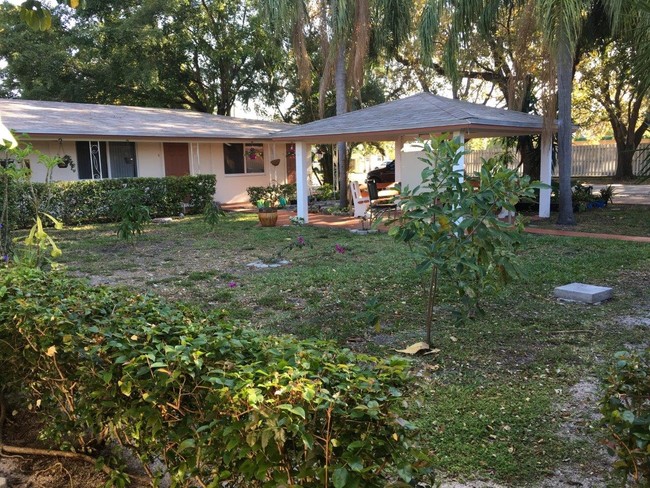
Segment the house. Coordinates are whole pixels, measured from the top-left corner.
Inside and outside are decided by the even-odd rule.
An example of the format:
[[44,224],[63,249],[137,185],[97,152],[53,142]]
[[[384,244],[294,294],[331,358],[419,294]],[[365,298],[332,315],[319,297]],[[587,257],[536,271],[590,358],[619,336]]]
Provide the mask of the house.
[[[276,143],[271,140],[272,135],[292,126],[287,124],[214,115],[183,110],[37,101],[14,99],[1,99],[0,110],[4,124],[20,135],[25,134],[35,149],[50,155],[70,155],[76,168],[54,168],[53,179],[60,181],[144,176],[153,177],[205,174],[215,174],[217,178],[215,200],[225,203],[248,201],[246,187],[295,182],[295,160],[293,144],[284,142]],[[40,165],[32,165],[35,181],[44,181],[46,169]]]
[[[539,116],[446,98],[429,93],[421,93],[412,96],[303,125],[296,125],[220,116],[181,110],[18,100],[0,100],[0,112],[7,127],[30,136],[34,147],[48,154],[70,155],[76,163],[76,173],[69,168],[55,168],[54,180],[66,180],[148,176],[156,177],[191,174],[215,174],[217,179],[215,200],[225,203],[243,202],[247,200],[246,187],[296,182],[298,215],[307,222],[311,146],[315,144],[345,142],[394,141],[396,150],[396,180],[413,186],[419,181],[421,152],[412,142],[433,133],[452,133],[463,142],[471,138],[540,134],[542,138],[540,180],[547,184],[551,182],[552,136],[557,124],[548,124]],[[540,217],[549,217],[551,192],[550,187],[540,191]],[[34,175],[36,180],[45,178],[43,168]],[[464,170],[464,158],[460,157],[458,170]]]

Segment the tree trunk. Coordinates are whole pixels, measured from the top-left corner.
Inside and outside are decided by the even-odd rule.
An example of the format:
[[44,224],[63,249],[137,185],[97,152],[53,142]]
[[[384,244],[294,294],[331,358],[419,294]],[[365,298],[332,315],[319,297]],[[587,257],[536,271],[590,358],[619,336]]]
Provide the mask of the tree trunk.
[[[346,74],[345,57],[346,52],[344,43],[341,41],[338,48],[335,77],[336,101],[336,114],[340,115],[347,112]],[[340,198],[339,202],[341,207],[347,207],[348,203],[347,190],[347,173],[348,168],[346,155],[347,153],[345,142],[337,142],[339,181]]]
[[568,39],[564,29],[560,28],[558,44],[557,76],[558,84],[558,153],[559,175],[559,214],[557,223],[561,225],[575,225],[575,218],[573,212],[571,180],[572,172],[572,130],[571,109],[573,62],[573,58]]
[[619,142],[618,139],[616,143],[617,149],[617,163],[615,177],[618,180],[630,179],[634,178],[633,167],[633,159],[635,152],[635,148],[633,143],[631,144],[625,141]]
[[540,180],[541,158],[541,148],[539,144],[535,146],[532,136],[526,135],[528,136],[518,136],[517,149],[521,156],[521,163],[523,167],[523,174],[528,176],[533,180]]

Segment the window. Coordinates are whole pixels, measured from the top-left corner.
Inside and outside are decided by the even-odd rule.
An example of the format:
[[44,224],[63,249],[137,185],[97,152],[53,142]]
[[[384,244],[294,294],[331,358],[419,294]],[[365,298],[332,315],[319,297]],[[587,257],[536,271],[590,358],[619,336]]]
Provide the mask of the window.
[[119,142],[79,141],[76,143],[77,155],[77,162],[80,179],[95,179],[133,177],[137,176],[137,168],[135,143],[131,142]]
[[264,173],[264,150],[262,144],[240,144],[236,143],[228,144],[224,144],[224,152],[225,174],[257,174]]

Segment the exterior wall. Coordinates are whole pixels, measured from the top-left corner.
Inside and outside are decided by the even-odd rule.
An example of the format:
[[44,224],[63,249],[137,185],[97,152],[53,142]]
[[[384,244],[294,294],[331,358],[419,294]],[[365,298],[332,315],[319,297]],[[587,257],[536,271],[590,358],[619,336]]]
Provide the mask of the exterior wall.
[[[57,139],[53,141],[30,141],[34,149],[50,156],[54,156],[58,154],[62,156],[66,154],[70,155],[76,163],[76,149],[74,141],[63,141],[63,152],[62,152]],[[33,181],[40,182],[45,181],[46,173],[46,169],[44,165],[38,163],[38,158],[35,154],[30,156]],[[52,177],[56,181],[76,181],[78,177],[77,173],[70,168],[62,168],[54,167]]]
[[[247,188],[251,186],[264,186],[275,183],[282,184],[286,182],[286,151],[284,143],[272,144],[264,143],[264,173],[250,174],[226,175],[224,167],[223,143],[211,144],[212,152],[212,165],[211,169],[217,177],[215,200],[224,203],[237,203],[248,202]],[[269,163],[273,159],[280,159],[280,163],[276,168]]]
[[405,143],[401,155],[401,182],[403,187],[408,185],[411,189],[421,183],[421,171],[425,168],[425,164],[419,159],[425,155],[421,150],[421,146],[414,143]]
[[164,171],[163,147],[161,142],[136,142],[136,148],[137,172],[138,176],[145,177],[161,177],[165,176]]
[[[215,174],[217,178],[215,200],[224,203],[238,203],[249,202],[246,190],[249,186],[265,186],[273,183],[284,184],[287,178],[285,143],[272,144],[264,142],[264,173],[235,175],[225,175],[223,143],[188,143],[190,158],[190,174]],[[163,143],[158,141],[137,141],[136,146],[137,172],[139,177],[165,177]],[[75,140],[63,141],[63,153],[57,140],[40,141],[32,140],[34,148],[48,155],[69,154],[76,163],[78,160]],[[57,167],[53,172],[53,180],[58,181],[75,181],[79,179],[78,174],[69,168],[62,169]],[[44,182],[46,173],[44,165],[37,164],[37,156],[30,157],[34,181]],[[273,159],[280,159],[280,163],[276,168],[269,163]],[[110,148],[107,147],[107,157],[110,157]]]

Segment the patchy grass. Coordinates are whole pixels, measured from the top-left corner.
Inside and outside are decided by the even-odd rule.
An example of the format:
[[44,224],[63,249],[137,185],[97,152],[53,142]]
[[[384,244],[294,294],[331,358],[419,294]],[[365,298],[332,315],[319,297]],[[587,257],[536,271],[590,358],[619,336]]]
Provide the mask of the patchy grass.
[[[513,486],[525,486],[567,466],[597,476],[603,485],[609,465],[603,458],[594,416],[597,404],[572,401],[572,388],[586,378],[600,378],[613,353],[627,345],[648,344],[648,330],[633,318],[650,318],[646,287],[650,280],[650,245],[629,242],[527,235],[520,259],[527,276],[500,291],[483,297],[484,315],[462,325],[455,322],[450,312],[455,296],[443,286],[440,306],[436,309],[435,344],[438,354],[413,359],[413,370],[417,380],[411,396],[405,400],[405,415],[415,422],[437,468],[456,478],[487,478]],[[63,260],[71,272],[98,282],[122,285],[227,311],[232,317],[264,331],[332,339],[346,346],[384,355],[423,338],[425,295],[406,246],[394,242],[385,234],[358,236],[345,231],[308,227],[259,228],[256,215],[236,214],[223,221],[215,231],[209,233],[199,218],[189,218],[166,225],[150,226],[133,247],[115,239],[113,226],[92,226],[55,232],[64,252]],[[615,287],[615,298],[607,303],[590,306],[556,301],[552,296],[553,287],[575,281]],[[246,265],[254,260],[273,262],[279,256],[290,260],[290,265],[260,270]],[[376,297],[382,325],[379,332],[368,322],[368,303]],[[308,245],[299,249],[285,249],[301,234]],[[600,217],[618,212],[609,206]]]
[[575,213],[576,226],[560,226],[556,224],[558,216],[557,212],[552,212],[550,219],[540,220],[532,220],[527,226],[534,227],[567,230],[585,232],[650,237],[650,205],[623,205],[611,204],[601,209],[594,209]]

